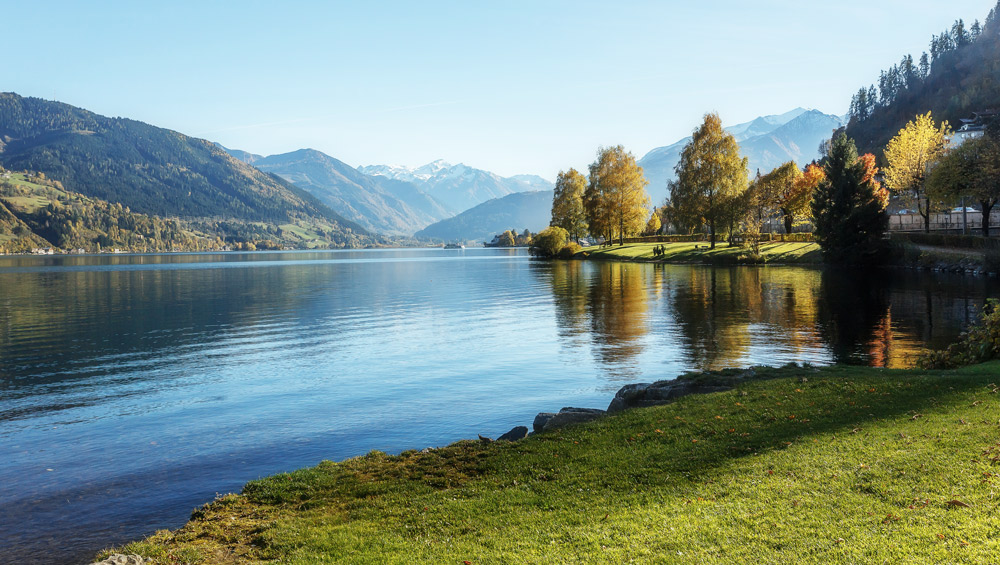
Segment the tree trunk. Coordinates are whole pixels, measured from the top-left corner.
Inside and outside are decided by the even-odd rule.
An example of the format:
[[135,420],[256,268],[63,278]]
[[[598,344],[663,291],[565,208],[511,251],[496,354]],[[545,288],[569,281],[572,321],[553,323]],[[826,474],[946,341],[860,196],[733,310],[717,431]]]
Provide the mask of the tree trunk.
[[714,220],[709,222],[710,234],[710,249],[715,249],[715,237],[716,233]]
[[930,233],[929,220],[929,216],[930,212],[929,207],[929,198],[925,197],[924,200],[924,209],[920,210],[919,198],[918,201],[918,212],[924,218],[924,223],[925,233]]
[[792,233],[793,221],[793,216],[790,211],[782,207],[781,212],[783,216],[785,233],[788,234]]
[[995,201],[984,200],[980,200],[980,203],[982,211],[982,230],[983,236],[988,238],[990,235],[990,217],[992,208],[995,204]]
[[620,215],[619,222],[619,245],[622,246],[624,245],[624,226],[623,219]]

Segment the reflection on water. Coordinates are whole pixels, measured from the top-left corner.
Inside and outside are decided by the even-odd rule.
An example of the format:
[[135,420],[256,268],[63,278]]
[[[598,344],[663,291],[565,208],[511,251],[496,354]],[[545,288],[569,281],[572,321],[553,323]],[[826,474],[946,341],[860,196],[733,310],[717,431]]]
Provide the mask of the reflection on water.
[[0,562],[83,563],[98,549],[183,523],[194,506],[260,476],[379,449],[389,451],[443,444],[479,433],[494,435],[530,421],[535,413],[569,405],[603,407],[621,383],[669,378],[688,370],[761,364],[853,362],[898,367],[926,344],[943,347],[963,329],[989,292],[984,279],[899,272],[866,276],[797,268],[724,268],[608,263],[534,261],[518,250],[437,250],[318,252],[65,257],[0,257],[0,558]]
[[927,347],[945,347],[971,322],[989,294],[987,279],[902,271],[866,272],[777,267],[763,268],[661,265],[657,266],[616,263],[598,265],[580,262],[562,262],[536,266],[536,272],[552,285],[556,315],[563,337],[589,336],[596,360],[612,372],[634,373],[652,350],[690,369],[714,369],[760,363],[796,361],[853,363],[897,368],[911,365],[913,357]]

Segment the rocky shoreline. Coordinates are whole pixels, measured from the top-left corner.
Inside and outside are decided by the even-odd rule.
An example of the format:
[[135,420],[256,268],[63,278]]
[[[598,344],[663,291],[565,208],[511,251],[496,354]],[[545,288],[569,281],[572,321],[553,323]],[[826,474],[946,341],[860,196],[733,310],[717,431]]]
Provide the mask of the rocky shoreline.
[[[495,440],[481,435],[477,438],[482,442],[505,441],[515,442],[533,434],[552,431],[571,425],[594,420],[635,408],[647,407],[671,403],[680,398],[694,394],[705,394],[732,390],[740,383],[760,377],[752,366],[746,369],[727,369],[719,371],[683,374],[672,380],[663,380],[650,383],[634,383],[625,385],[619,389],[606,409],[565,407],[557,412],[541,412],[534,419],[531,430],[526,426],[516,426]],[[114,554],[91,565],[144,565],[152,561],[137,555]],[[430,451],[436,448],[428,448],[423,451]]]
[[[541,412],[533,420],[531,433],[526,426],[518,426],[498,438],[497,441],[516,441],[534,433],[547,432],[573,424],[587,422],[635,408],[640,408],[672,403],[679,398],[694,394],[705,394],[732,390],[741,382],[758,378],[757,371],[753,367],[746,369],[729,369],[721,371],[683,374],[672,380],[663,380],[650,383],[636,383],[628,384],[620,388],[606,409],[571,407],[564,407],[558,412]],[[480,440],[493,441],[488,438],[480,436]]]

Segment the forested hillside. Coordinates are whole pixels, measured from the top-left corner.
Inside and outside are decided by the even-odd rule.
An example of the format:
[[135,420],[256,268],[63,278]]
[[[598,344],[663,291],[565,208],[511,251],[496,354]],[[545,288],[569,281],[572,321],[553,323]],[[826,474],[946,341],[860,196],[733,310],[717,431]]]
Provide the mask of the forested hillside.
[[130,119],[105,117],[61,103],[3,93],[0,97],[0,163],[8,169],[41,172],[48,178],[60,181],[66,189],[126,207],[143,214],[213,222],[262,223],[275,227],[279,225],[320,226],[329,243],[336,246],[365,244],[367,235],[361,227],[344,219],[308,193],[275,176],[260,171],[234,158],[215,144]]
[[971,117],[971,113],[1000,107],[1000,2],[981,25],[977,19],[968,27],[963,20],[955,21],[952,26],[931,38],[929,50],[916,58],[908,54],[897,64],[880,74],[877,84],[859,89],[852,99],[847,135],[855,140],[860,152],[880,152],[892,136],[917,115],[931,111],[936,120],[947,120],[955,130],[960,126],[959,119]]

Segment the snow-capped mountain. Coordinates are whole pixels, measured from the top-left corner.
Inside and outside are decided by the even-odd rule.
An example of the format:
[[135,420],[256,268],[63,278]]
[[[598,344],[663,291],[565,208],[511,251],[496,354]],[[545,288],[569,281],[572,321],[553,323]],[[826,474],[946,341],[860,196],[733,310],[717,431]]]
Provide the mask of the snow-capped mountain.
[[381,176],[413,183],[422,190],[447,206],[458,211],[463,211],[489,200],[518,192],[548,190],[553,188],[553,183],[534,175],[518,175],[514,177],[506,178],[491,172],[475,168],[462,164],[452,165],[440,159],[416,168],[388,165],[372,165],[359,167],[358,171],[367,175]]
[[[797,108],[784,114],[759,117],[749,122],[726,127],[727,131],[735,137],[740,146],[742,155],[749,159],[748,170],[752,176],[759,169],[764,173],[790,160],[794,161],[800,166],[804,166],[819,156],[818,149],[821,141],[830,138],[833,131],[846,123],[843,117],[823,113],[817,110]],[[675,178],[674,169],[685,146],[691,141],[691,137],[686,137],[678,142],[651,150],[639,162],[649,183],[647,190],[654,205],[660,206],[667,198],[667,182]]]
[[457,211],[443,205],[412,183],[383,176],[369,176],[336,159],[316,150],[304,149],[280,155],[262,156],[238,150],[227,150],[231,154],[261,170],[275,174],[313,195],[333,210],[371,231],[394,235],[410,235],[416,231],[442,219],[453,216]]

